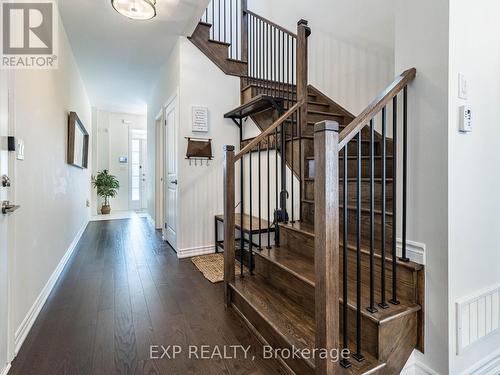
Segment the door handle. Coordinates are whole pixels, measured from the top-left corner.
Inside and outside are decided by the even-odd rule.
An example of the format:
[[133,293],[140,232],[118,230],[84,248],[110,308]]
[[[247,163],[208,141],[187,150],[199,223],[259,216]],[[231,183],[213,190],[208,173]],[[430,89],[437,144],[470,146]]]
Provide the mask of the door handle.
[[177,179],[170,182],[173,184],[178,185],[178,180]]
[[18,205],[11,205],[9,201],[3,201],[1,206],[2,214],[6,214],[11,213],[17,210],[17,209],[21,207]]

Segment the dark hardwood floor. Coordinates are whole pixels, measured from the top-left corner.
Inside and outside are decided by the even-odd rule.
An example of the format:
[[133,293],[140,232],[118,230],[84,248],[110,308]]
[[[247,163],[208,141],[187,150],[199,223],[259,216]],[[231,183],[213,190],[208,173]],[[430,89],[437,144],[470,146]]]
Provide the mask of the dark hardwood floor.
[[[263,360],[261,346],[233,311],[224,309],[222,284],[212,285],[196,270],[190,260],[178,260],[174,252],[145,219],[90,222],[74,254],[40,314],[13,364],[9,375],[111,374],[278,374],[283,372],[275,360]],[[236,359],[188,360],[188,345],[236,345],[251,346],[249,358],[245,360],[241,351]],[[184,351],[175,359],[150,359],[150,345],[180,345]]]

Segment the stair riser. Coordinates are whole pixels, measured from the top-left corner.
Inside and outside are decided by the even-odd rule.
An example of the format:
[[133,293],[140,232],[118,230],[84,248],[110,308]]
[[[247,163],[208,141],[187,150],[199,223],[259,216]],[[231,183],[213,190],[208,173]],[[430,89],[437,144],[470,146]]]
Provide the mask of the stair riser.
[[[272,325],[260,316],[258,312],[249,304],[233,289],[231,291],[231,299],[233,304],[268,344],[274,348],[286,348],[291,349],[290,345],[286,341],[273,327]],[[304,360],[293,358],[282,360],[294,371],[298,374],[310,375],[314,375],[314,371]]]
[[314,260],[314,238],[303,234],[294,230],[289,229],[285,227],[280,226],[281,243],[283,247],[286,247],[292,251]]
[[[314,314],[314,288],[309,284],[268,260],[267,258],[257,255],[255,272],[264,277],[269,284],[276,288],[278,293],[286,296],[304,308],[312,314]],[[375,356],[379,356],[379,350],[384,348],[379,341],[382,336],[379,331],[383,332],[385,323],[380,326],[366,315],[362,315],[363,336],[361,341],[363,350]],[[348,333],[350,340],[354,340],[356,333],[356,311],[355,306],[348,306]],[[363,282],[362,293],[368,293],[368,282]],[[349,277],[349,285],[353,288],[356,284],[356,280]],[[350,261],[349,273],[354,274],[355,270]],[[340,303],[340,316],[342,319],[342,303]],[[355,254],[350,254],[350,258],[354,258]],[[341,321],[340,325],[341,333],[343,325]],[[342,283],[340,283],[340,290],[342,290]],[[362,267],[364,273],[366,267]],[[342,280],[342,273],[339,278]],[[364,309],[368,306],[361,306]]]
[[[348,170],[348,178],[354,178],[358,176],[358,162],[356,159],[348,158],[347,168]],[[361,175],[363,178],[367,178],[371,176],[371,161],[368,159],[361,159]],[[381,178],[383,166],[382,165],[381,159],[374,159],[374,178]],[[392,159],[386,159],[386,178],[392,177],[393,173],[393,164]],[[308,160],[307,167],[309,177],[310,176],[315,176],[315,164],[314,160]],[[343,158],[339,158],[339,176],[342,178],[344,175],[344,163]]]
[[[397,287],[397,296],[408,302],[419,303],[417,292],[418,290],[418,273],[403,266],[397,265],[397,276],[398,280]],[[292,230],[287,229],[282,231],[283,241],[288,247],[292,244],[305,244],[302,246],[295,246],[291,251],[309,258],[313,260],[314,248],[314,240],[310,237]],[[356,253],[353,248],[348,248],[348,277],[350,281],[350,285],[356,285],[357,280],[356,275],[356,269],[357,265],[356,258]],[[362,252],[361,257],[362,284],[369,290],[370,280],[370,257],[368,253]],[[388,300],[392,295],[392,262],[386,259],[385,266],[385,271],[386,293]],[[381,276],[380,259],[375,258],[374,274],[375,290],[381,290]],[[341,258],[341,262],[339,268],[343,263],[343,248],[340,246]],[[387,256],[391,255],[391,249],[387,248]],[[342,274],[342,268],[339,272]],[[264,261],[268,262],[266,258]]]
[[325,103],[315,102],[309,102],[308,105],[308,109],[311,110],[326,112],[333,112],[333,109],[331,109],[329,104]]
[[[370,231],[370,212],[361,212],[361,244],[364,246],[370,246],[370,241],[369,235]],[[354,244],[355,242],[357,231],[357,215],[356,210],[350,209],[348,211],[348,236],[349,242]],[[375,213],[374,232],[374,236],[376,251],[378,254],[382,238],[382,213]],[[314,222],[314,209],[315,211],[314,203],[304,202],[302,204],[302,209],[303,219],[307,222]],[[389,251],[392,242],[392,215],[386,215],[386,229],[385,233],[386,239],[386,251]],[[339,229],[339,233],[342,233],[343,229],[343,209],[339,207],[339,218],[340,224]]]
[[261,257],[257,253],[255,265],[255,272],[265,278],[267,282],[278,290],[282,294],[286,296],[306,309],[312,314],[314,314],[314,287],[294,275],[281,267],[270,261],[265,257]]
[[[370,181],[362,181],[361,186],[362,191],[361,192],[361,203],[363,207],[370,207]],[[348,181],[348,205],[356,205],[357,199],[356,193],[357,191],[356,181]],[[374,196],[375,200],[375,209],[380,210],[382,205],[382,184],[375,181],[374,187],[375,192]],[[304,193],[307,200],[314,200],[314,181],[306,181]],[[386,188],[386,207],[388,211],[392,211],[392,183],[387,183]],[[341,180],[339,183],[339,201],[342,202],[343,198],[343,185]]]

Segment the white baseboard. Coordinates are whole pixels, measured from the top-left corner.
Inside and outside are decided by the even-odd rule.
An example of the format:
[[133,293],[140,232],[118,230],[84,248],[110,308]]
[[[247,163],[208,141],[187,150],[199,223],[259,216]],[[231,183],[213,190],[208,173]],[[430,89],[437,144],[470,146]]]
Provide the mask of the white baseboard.
[[[406,246],[408,258],[412,261],[419,264],[425,265],[425,252],[426,246],[425,244],[407,240],[407,246]],[[399,237],[397,240],[397,250],[398,256],[401,256],[402,250],[402,241]]]
[[11,367],[11,365],[9,362],[0,374],[1,375],[7,375]]
[[414,350],[408,361],[403,369],[400,373],[400,375],[441,375],[429,367],[422,362],[418,358],[418,354],[423,355],[416,350]]
[[467,375],[471,374],[478,375],[496,375],[500,374],[500,349],[499,349],[486,357],[466,370],[461,373],[461,375]]
[[22,345],[33,325],[47,299],[51,292],[68,261],[76,248],[78,243],[88,224],[87,220],[80,229],[52,274],[39,295],[30,309],[28,313],[15,333],[15,356],[17,355]]
[[209,245],[207,246],[203,246],[190,248],[178,249],[177,251],[177,255],[179,259],[189,258],[191,257],[203,255],[211,254],[215,252],[215,246],[213,245]]

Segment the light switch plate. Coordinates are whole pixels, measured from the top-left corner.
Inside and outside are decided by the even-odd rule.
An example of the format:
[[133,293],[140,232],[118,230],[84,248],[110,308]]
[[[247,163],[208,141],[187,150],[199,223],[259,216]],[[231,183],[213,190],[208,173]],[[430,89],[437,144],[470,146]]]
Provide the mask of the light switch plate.
[[459,73],[458,80],[458,97],[461,99],[467,99],[468,97],[468,89],[467,80],[464,74]]
[[472,132],[472,110],[470,106],[468,105],[464,105],[460,107],[460,123],[459,130],[466,133],[468,132]]

